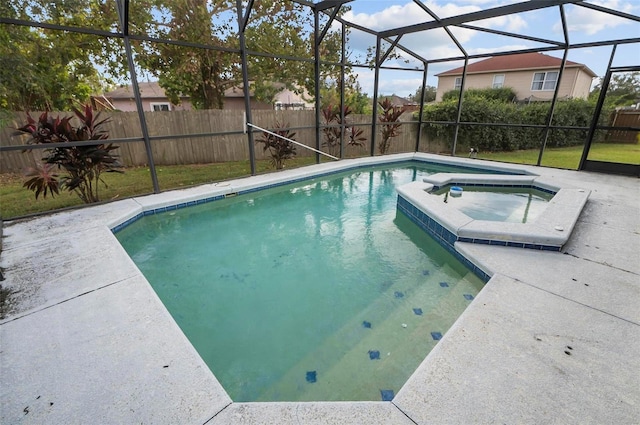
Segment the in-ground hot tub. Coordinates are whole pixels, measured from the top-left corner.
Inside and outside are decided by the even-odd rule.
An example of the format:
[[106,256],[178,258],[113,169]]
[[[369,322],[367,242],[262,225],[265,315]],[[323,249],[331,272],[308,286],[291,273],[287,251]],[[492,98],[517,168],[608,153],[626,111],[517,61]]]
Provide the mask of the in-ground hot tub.
[[458,210],[472,218],[478,220],[523,223],[535,220],[545,209],[548,203],[554,196],[556,192],[548,192],[534,187],[469,185],[465,184],[460,186],[448,185],[432,191],[430,193],[441,198],[444,203],[449,203]]
[[[568,239],[591,191],[580,188],[561,187],[536,175],[491,175],[440,173],[402,186],[398,188],[398,210],[407,216],[425,231],[433,236],[442,244],[455,251],[453,247],[455,242],[464,242],[554,251],[560,251]],[[443,202],[442,196],[436,196],[442,188],[452,185],[465,187],[504,188],[515,188],[530,189],[554,195],[540,211],[535,219],[524,222],[516,222],[476,219],[464,213],[456,202]],[[461,197],[465,197],[463,189]]]

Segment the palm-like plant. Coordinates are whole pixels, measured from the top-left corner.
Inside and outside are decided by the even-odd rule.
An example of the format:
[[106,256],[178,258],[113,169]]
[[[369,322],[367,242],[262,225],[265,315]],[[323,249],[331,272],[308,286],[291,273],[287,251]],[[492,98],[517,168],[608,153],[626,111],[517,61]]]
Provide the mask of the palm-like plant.
[[[349,106],[345,106],[342,114],[339,106],[330,104],[321,110],[324,123],[327,127],[322,128],[325,138],[323,144],[328,150],[330,154],[337,156],[341,141],[341,128],[341,124],[349,125],[348,117],[352,112]],[[364,131],[356,127],[353,126],[345,128],[345,133],[348,138],[348,144],[352,146],[362,146],[367,139],[363,136]],[[334,127],[333,125],[339,125]]]
[[382,155],[386,154],[391,144],[391,139],[401,134],[399,118],[407,109],[403,106],[393,106],[391,102],[388,98],[384,99],[378,103],[381,108],[379,120],[382,124],[381,132],[382,136],[378,146],[379,153]]
[[263,144],[263,151],[269,151],[271,158],[271,164],[275,166],[276,169],[283,169],[284,167],[285,160],[293,158],[296,154],[296,145],[285,139],[295,140],[294,138],[296,133],[286,128],[290,125],[288,123],[283,126],[277,121],[272,132],[263,132],[261,138],[256,140],[256,143]]
[[[23,186],[35,192],[36,199],[42,193],[45,198],[49,192],[52,197],[62,188],[75,193],[86,203],[99,202],[99,187],[101,183],[107,187],[101,176],[102,172],[122,172],[118,157],[114,152],[119,147],[112,144],[106,144],[102,141],[108,139],[108,133],[101,128],[110,118],[99,120],[99,113],[94,115],[90,105],[85,105],[82,110],[73,108],[74,116],[80,121],[80,125],[76,127],[72,125],[73,115],[64,118],[50,116],[48,112],[44,112],[37,120],[27,113],[27,124],[17,129],[17,134],[29,134],[32,138],[26,142],[30,144],[61,144],[86,141],[96,141],[96,143],[78,146],[55,146],[44,150],[45,154],[37,168],[27,170],[27,176],[31,178],[25,182]],[[56,168],[66,171],[66,175],[61,177],[55,172]]]

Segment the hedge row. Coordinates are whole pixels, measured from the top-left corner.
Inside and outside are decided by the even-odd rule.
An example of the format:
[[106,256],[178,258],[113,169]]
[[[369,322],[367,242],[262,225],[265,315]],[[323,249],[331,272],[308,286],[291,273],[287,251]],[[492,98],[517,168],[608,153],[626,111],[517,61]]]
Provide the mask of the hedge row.
[[[460,121],[474,123],[491,123],[545,125],[551,104],[547,102],[524,104],[510,103],[495,99],[465,95]],[[458,145],[477,148],[482,151],[506,151],[539,148],[541,144],[544,130],[539,128],[507,127],[484,125],[461,125],[458,134]],[[551,125],[589,128],[595,107],[594,103],[580,99],[557,101]],[[426,106],[423,115],[423,122],[443,121],[455,122],[457,114],[457,99],[450,100]],[[570,130],[552,129],[547,140],[547,147],[559,147],[579,145],[585,142],[588,130]],[[452,144],[455,125],[425,124],[424,129],[428,138]],[[603,111],[600,117],[608,117],[607,111]]]

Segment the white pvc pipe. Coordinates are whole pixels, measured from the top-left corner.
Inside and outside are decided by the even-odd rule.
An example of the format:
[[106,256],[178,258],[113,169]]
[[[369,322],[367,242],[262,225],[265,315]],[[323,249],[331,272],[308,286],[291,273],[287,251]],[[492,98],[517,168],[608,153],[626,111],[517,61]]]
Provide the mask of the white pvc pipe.
[[250,123],[246,122],[246,125],[260,130],[264,132],[281,138],[302,147],[323,155],[333,159],[336,160],[340,160],[340,159],[336,157],[321,151],[315,149],[303,144],[293,140],[287,138],[265,129],[257,126]]

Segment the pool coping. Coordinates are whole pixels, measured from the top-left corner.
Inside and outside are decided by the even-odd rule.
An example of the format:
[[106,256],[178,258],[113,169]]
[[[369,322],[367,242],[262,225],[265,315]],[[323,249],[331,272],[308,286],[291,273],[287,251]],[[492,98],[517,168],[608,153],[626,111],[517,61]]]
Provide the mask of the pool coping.
[[[3,285],[20,293],[18,311],[0,320],[2,389],[1,422],[16,423],[104,422],[187,423],[432,423],[545,422],[568,423],[577,417],[588,418],[587,422],[615,421],[628,424],[640,414],[640,408],[630,400],[640,399],[637,380],[640,319],[633,304],[640,300],[637,281],[640,272],[630,256],[639,248],[640,227],[630,208],[637,200],[637,180],[625,178],[501,164],[423,154],[403,154],[332,163],[136,198],[29,220],[7,223],[0,265],[6,270]],[[454,247],[493,274],[490,281],[390,402],[242,403],[233,403],[175,323],[149,285],[115,239],[111,229],[147,211],[254,188],[320,173],[415,159],[447,164],[477,165],[577,183],[589,181],[600,190],[560,254],[455,242]],[[87,262],[76,265],[64,259],[74,255]],[[610,229],[615,229],[615,246],[609,246]],[[561,352],[571,345],[574,356]],[[609,362],[615,361],[618,372],[611,370]],[[606,275],[610,284],[599,282]]]
[[[129,211],[122,217],[117,218],[107,224],[115,233],[145,215],[150,215],[215,201],[223,199],[228,196],[241,195],[285,185],[292,184],[337,173],[379,165],[417,161],[421,161],[439,165],[452,165],[469,169],[480,168],[472,160],[464,163],[454,161],[446,157],[430,157],[419,154],[396,154],[393,158],[379,157],[372,157],[319,164],[291,170],[234,180],[203,185],[178,191],[174,191],[134,198],[141,206]],[[486,168],[499,173],[520,173],[525,174],[530,172],[516,167],[498,164]]]

